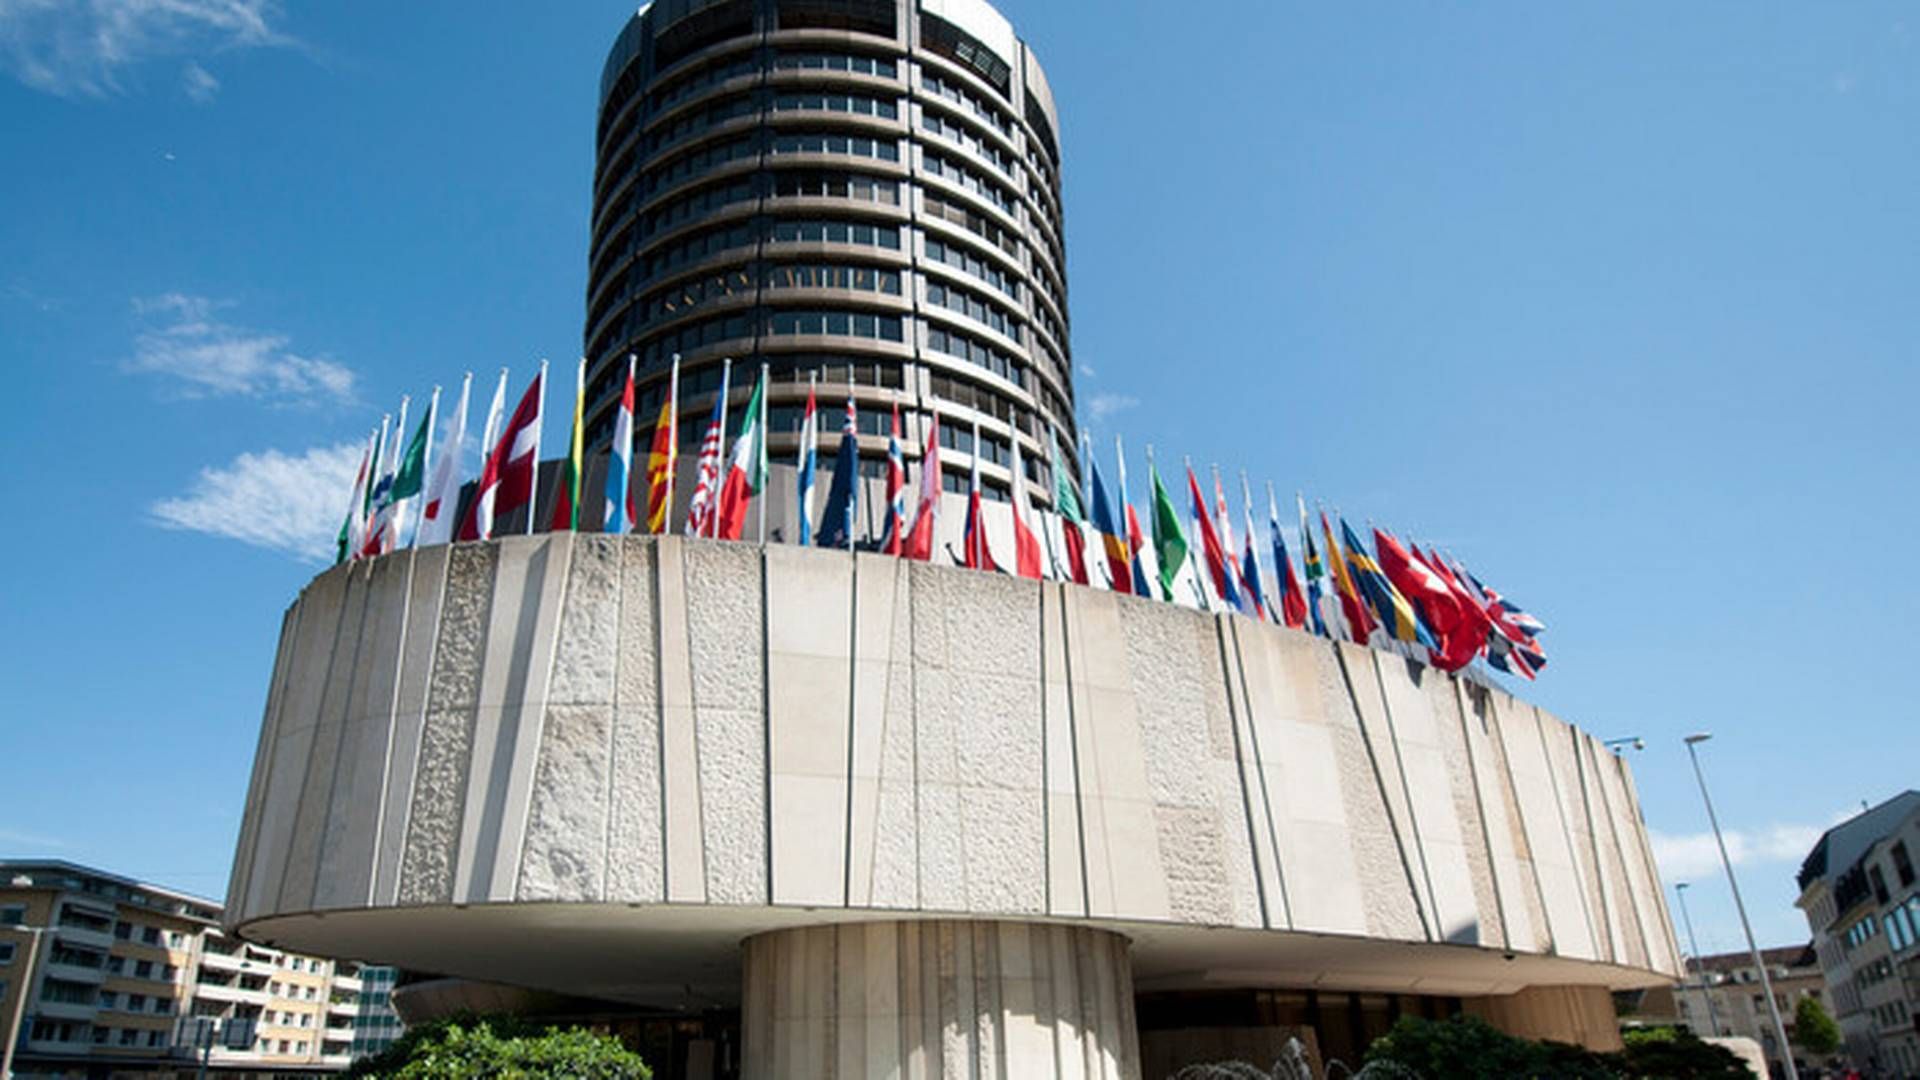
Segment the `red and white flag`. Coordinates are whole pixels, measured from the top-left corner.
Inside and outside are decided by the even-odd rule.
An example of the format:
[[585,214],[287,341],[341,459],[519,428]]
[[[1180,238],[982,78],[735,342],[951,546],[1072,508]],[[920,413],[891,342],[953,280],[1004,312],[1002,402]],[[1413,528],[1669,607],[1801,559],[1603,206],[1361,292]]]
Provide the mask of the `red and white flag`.
[[717,519],[715,512],[721,479],[720,469],[724,437],[726,403],[730,388],[730,359],[723,363],[722,383],[703,437],[697,462],[695,484],[690,500],[686,532],[690,536],[712,535]]
[[1040,541],[1031,521],[1033,512],[1027,494],[1024,467],[1016,434],[1011,439],[1011,468],[1012,474],[1011,511],[1015,550],[1015,571],[1018,577],[1037,579],[1043,577]]
[[491,538],[497,518],[532,502],[538,461],[546,368],[543,364],[485,459],[473,505],[460,527],[459,540],[466,541]]
[[421,518],[414,539],[414,546],[447,543],[453,536],[453,517],[458,499],[472,375],[468,373],[465,377],[453,423],[434,468],[432,479],[426,493]]
[[900,552],[903,557],[928,562],[932,557],[937,510],[942,491],[942,483],[939,456],[939,415],[936,410],[931,418],[921,465],[920,490],[919,502],[911,531],[906,536]]

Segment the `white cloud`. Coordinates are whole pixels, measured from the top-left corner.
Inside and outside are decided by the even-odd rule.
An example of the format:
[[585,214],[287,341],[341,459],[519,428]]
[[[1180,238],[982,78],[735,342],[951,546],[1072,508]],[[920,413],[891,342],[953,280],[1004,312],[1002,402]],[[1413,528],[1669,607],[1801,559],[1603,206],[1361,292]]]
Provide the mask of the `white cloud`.
[[[1723,830],[1729,858],[1736,866],[1767,864],[1797,864],[1809,853],[1827,825],[1773,825],[1764,828]],[[1720,857],[1712,832],[1675,835],[1649,829],[1649,838],[1663,878],[1670,883],[1721,873]]]
[[1088,378],[1097,378],[1096,369],[1090,364],[1082,362],[1077,365],[1080,376]]
[[1089,411],[1094,419],[1103,420],[1122,411],[1135,407],[1139,404],[1139,399],[1130,395],[1115,393],[1101,393],[1093,396],[1089,402]]
[[57,838],[40,834],[12,829],[0,828],[0,843],[14,846],[40,848],[62,848],[66,846],[65,842]]
[[183,69],[183,89],[188,98],[196,103],[205,104],[212,102],[221,87],[219,80],[198,63],[188,62]]
[[220,305],[205,298],[174,293],[133,302],[136,314],[152,323],[136,336],[135,355],[124,367],[131,372],[166,376],[178,381],[177,390],[185,397],[226,396],[272,397],[299,402],[352,399],[355,372],[332,360],[309,358],[287,351],[290,339],[283,335],[247,329],[222,322],[215,314]]
[[[122,90],[122,78],[132,68],[149,59],[291,43],[273,24],[281,13],[277,0],[0,0],[0,61],[19,81],[37,90],[68,97],[102,97]],[[194,95],[192,70],[207,74],[196,65],[189,65],[189,95]]]
[[225,537],[314,561],[331,559],[337,534],[365,448],[357,443],[343,443],[290,455],[273,449],[257,453],[243,453],[228,465],[204,467],[186,494],[156,502],[149,511],[160,526]]

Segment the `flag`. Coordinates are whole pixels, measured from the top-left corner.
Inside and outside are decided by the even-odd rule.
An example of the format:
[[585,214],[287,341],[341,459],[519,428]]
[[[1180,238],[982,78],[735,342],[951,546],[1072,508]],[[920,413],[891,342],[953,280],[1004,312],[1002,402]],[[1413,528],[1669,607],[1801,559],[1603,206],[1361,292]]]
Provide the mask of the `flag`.
[[349,555],[357,549],[359,533],[362,526],[362,509],[364,505],[368,474],[371,465],[374,445],[377,435],[370,435],[351,493],[348,512],[344,518],[336,540],[336,564],[346,560]]
[[[383,462],[373,494],[373,507],[368,525],[362,538],[360,553],[361,558],[375,557],[391,551],[396,534],[399,508],[394,489],[403,463],[400,441],[404,435],[409,401],[403,397],[398,420],[392,425],[390,439],[386,440],[381,455]],[[425,441],[417,434],[407,445],[407,453],[424,452]]]
[[810,375],[809,390],[800,431],[796,462],[797,468],[798,533],[797,542],[801,547],[814,543],[815,525],[812,507],[816,481],[818,430],[816,411],[816,379]]
[[1043,577],[1041,547],[1031,522],[1032,510],[1028,498],[1024,465],[1021,455],[1017,433],[1010,434],[1011,455],[1011,515],[1015,552],[1015,572],[1018,577],[1036,579]]
[[1093,526],[1101,537],[1111,573],[1112,587],[1117,592],[1130,593],[1134,591],[1134,574],[1132,564],[1132,551],[1128,539],[1114,512],[1105,487],[1100,478],[1095,459],[1089,453],[1086,457],[1090,475]]
[[937,509],[943,487],[939,456],[939,414],[937,410],[931,416],[922,457],[919,500],[914,521],[910,532],[906,534],[900,552],[902,557],[924,561],[931,560],[934,545]]
[[572,413],[571,435],[567,457],[563,460],[561,477],[549,526],[551,531],[578,530],[584,460],[584,402],[586,361],[584,357],[578,361],[575,404]]
[[1460,632],[1463,640],[1457,644],[1449,643],[1447,661],[1464,667],[1486,650],[1488,637],[1492,624],[1480,599],[1464,586],[1447,566],[1429,552],[1422,552],[1417,545],[1408,544],[1411,558],[1439,578],[1456,600],[1465,624]]
[[737,540],[741,538],[749,502],[763,491],[768,474],[767,450],[762,412],[767,379],[764,364],[740,423],[725,481],[720,492],[716,534],[720,539]]
[[433,428],[437,420],[437,410],[440,391],[436,386],[426,415],[402,454],[388,497],[392,507],[381,543],[382,554],[399,548],[401,532],[411,500],[421,495],[425,488],[430,456]]
[[630,356],[621,398],[615,417],[607,473],[603,516],[604,530],[610,533],[623,534],[632,531],[637,522],[631,483],[635,412],[635,358]]
[[367,557],[369,549],[377,543],[377,536],[380,529],[380,514],[391,479],[391,460],[395,453],[394,443],[398,438],[398,428],[404,425],[404,415],[407,402],[403,396],[401,423],[395,425],[391,414],[384,414],[374,448],[357,539],[349,557],[356,560]]
[[451,540],[453,532],[453,516],[458,503],[472,375],[468,373],[464,379],[453,423],[435,462],[413,543],[415,547],[425,544],[442,544]]
[[1204,496],[1197,482],[1197,478],[1189,464],[1186,470],[1188,474],[1192,513],[1199,533],[1200,549],[1217,596],[1230,607],[1239,608],[1241,603],[1230,562],[1230,557],[1223,549]]
[[1222,555],[1225,575],[1232,587],[1231,605],[1242,613],[1257,617],[1259,613],[1254,606],[1235,555],[1236,548],[1232,531],[1230,512],[1225,499],[1219,471],[1216,465],[1213,472],[1217,518],[1216,527]]
[[[508,369],[502,368],[484,425],[479,448],[482,458],[483,477],[487,457],[494,445],[505,418],[505,397],[508,386]],[[472,539],[463,535],[466,514],[456,521],[453,516],[459,510],[453,501],[444,508],[448,516],[447,528],[452,539]],[[480,528],[480,536],[491,536],[493,521],[490,510]],[[479,503],[480,477],[475,479],[475,497],[469,504],[468,515]]]
[[1180,525],[1179,517],[1151,459],[1151,448],[1149,447],[1150,485],[1153,501],[1152,518],[1152,543],[1164,599],[1174,601],[1174,584],[1187,557],[1189,543]]
[[901,427],[897,402],[892,408],[888,445],[886,518],[880,551],[888,555],[899,556],[902,552],[905,527],[906,498],[904,457],[901,442]]
[[1241,576],[1245,589],[1245,601],[1252,609],[1253,617],[1265,619],[1268,615],[1267,604],[1257,558],[1250,491],[1244,472],[1242,476],[1244,522],[1246,534],[1244,548],[1241,560]]
[[1267,488],[1269,497],[1269,529],[1272,552],[1276,569],[1276,587],[1280,593],[1276,603],[1278,620],[1288,627],[1299,629],[1307,624],[1307,604],[1284,540],[1278,517],[1277,503],[1270,483]]
[[647,465],[647,508],[646,529],[649,534],[660,534],[666,531],[670,513],[678,453],[677,418],[677,400],[679,356],[674,354],[667,392],[662,401],[653,431]]
[[1447,671],[1456,671],[1471,663],[1484,644],[1487,627],[1484,614],[1463,609],[1460,597],[1436,574],[1389,533],[1376,527],[1373,531],[1380,569],[1399,594],[1405,598],[1436,641],[1430,657],[1435,666]]
[[1412,606],[1387,577],[1366,547],[1343,518],[1342,529],[1346,559],[1361,591],[1371,602],[1382,629],[1395,641],[1421,644],[1431,651],[1438,648],[1433,636],[1417,617]]
[[696,469],[696,485],[690,500],[687,534],[694,536],[712,535],[716,517],[714,511],[719,485],[727,398],[729,393],[730,359],[723,362],[722,382],[702,442]]
[[850,391],[830,489],[827,498],[820,537],[821,546],[852,549],[856,535],[859,493],[857,408]]
[[[1546,662],[1545,654],[1538,645],[1535,634],[1528,631],[1528,625],[1545,627],[1534,618],[1481,582],[1456,561],[1452,569],[1471,595],[1479,599],[1491,625],[1487,641],[1487,658],[1489,665],[1503,672],[1520,675],[1532,681]],[[1515,611],[1525,618],[1525,624],[1515,617]]]
[[1328,627],[1324,605],[1327,572],[1325,564],[1315,543],[1302,496],[1296,492],[1296,497],[1303,548],[1304,572],[1309,627],[1313,633],[1323,637],[1333,637]]
[[1067,563],[1065,576],[1078,584],[1086,585],[1090,583],[1085,557],[1085,537],[1081,527],[1084,517],[1080,498],[1063,463],[1056,435],[1049,427],[1049,436],[1055,513],[1059,518],[1065,557]]
[[1333,582],[1350,640],[1363,644],[1368,641],[1374,628],[1374,622],[1350,572],[1345,556],[1333,534],[1326,514],[1322,510],[1320,517]]
[[973,437],[971,447],[971,468],[963,544],[962,565],[970,569],[983,570],[997,570],[991,555],[984,526],[980,475],[981,437],[977,420],[973,427]]
[[1134,595],[1151,598],[1153,594],[1150,585],[1150,577],[1147,567],[1149,552],[1143,532],[1133,505],[1129,502],[1125,507],[1132,572],[1132,591]]
[[529,386],[485,460],[473,504],[461,526],[460,540],[489,539],[497,518],[526,505],[531,515],[539,450],[546,368],[545,363]]

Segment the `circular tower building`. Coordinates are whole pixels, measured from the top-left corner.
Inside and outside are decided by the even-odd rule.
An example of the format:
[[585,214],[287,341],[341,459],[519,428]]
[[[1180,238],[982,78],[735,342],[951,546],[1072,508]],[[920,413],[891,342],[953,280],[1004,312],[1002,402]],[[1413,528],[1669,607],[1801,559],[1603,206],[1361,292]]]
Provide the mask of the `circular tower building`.
[[674,354],[681,356],[681,440],[686,474],[729,357],[736,410],[764,362],[771,372],[769,422],[775,458],[791,450],[811,373],[820,378],[828,449],[841,425],[833,414],[851,381],[869,474],[880,474],[891,407],[900,406],[905,445],[918,447],[935,408],[943,415],[949,491],[964,489],[975,420],[979,422],[986,493],[1004,498],[1014,437],[1041,492],[1048,491],[1049,435],[1057,435],[1068,470],[1077,470],[1067,309],[1057,113],[1041,67],[1006,19],[981,0],[657,0],[634,15],[610,51],[601,82],[585,344],[589,445],[607,445],[626,357],[638,358],[638,423],[656,416]]

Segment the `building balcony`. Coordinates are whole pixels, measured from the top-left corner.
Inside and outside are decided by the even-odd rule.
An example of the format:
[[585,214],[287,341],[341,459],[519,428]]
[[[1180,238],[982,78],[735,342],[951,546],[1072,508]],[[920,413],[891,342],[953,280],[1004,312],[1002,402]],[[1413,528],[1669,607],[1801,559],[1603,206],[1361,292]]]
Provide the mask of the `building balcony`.
[[43,973],[45,977],[95,984],[102,983],[107,976],[103,968],[92,967],[49,961],[43,966]]
[[32,1006],[32,1011],[37,1018],[92,1021],[100,1010],[96,1002],[82,1003],[41,999]]
[[364,986],[362,978],[356,976],[336,975],[332,981],[333,988],[358,994],[362,991]]
[[99,930],[62,923],[54,929],[54,935],[63,941],[73,945],[108,950],[116,943],[111,929]]
[[330,999],[326,1004],[326,1011],[350,1016],[358,1014],[358,1002],[352,999]]
[[246,989],[236,985],[228,986],[203,982],[195,986],[193,992],[196,997],[211,1001],[241,1003],[264,1006],[270,1001],[269,995],[265,989]]
[[351,1025],[329,1026],[323,1030],[323,1037],[326,1041],[350,1043],[353,1036],[353,1029]]

